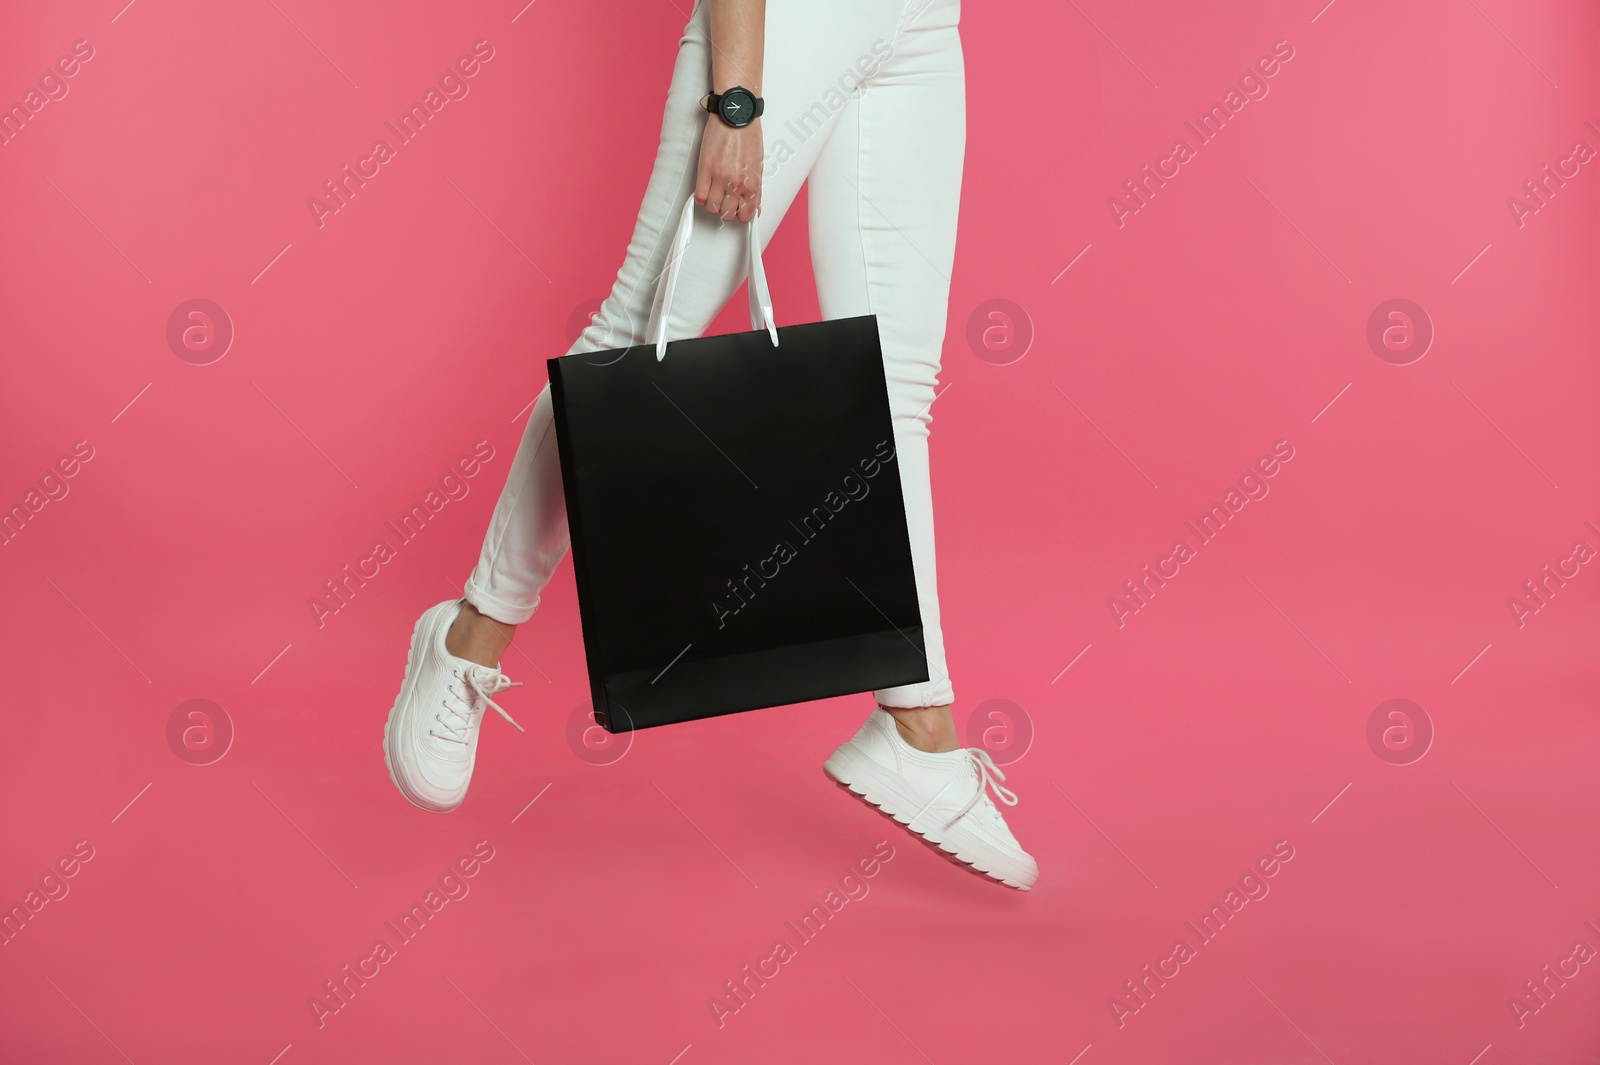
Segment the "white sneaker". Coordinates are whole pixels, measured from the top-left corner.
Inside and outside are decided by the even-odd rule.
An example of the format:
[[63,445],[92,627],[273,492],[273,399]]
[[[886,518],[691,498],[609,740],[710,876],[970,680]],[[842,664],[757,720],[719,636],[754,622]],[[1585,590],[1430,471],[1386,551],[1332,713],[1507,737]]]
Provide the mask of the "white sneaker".
[[384,737],[385,761],[393,782],[408,801],[429,812],[448,813],[462,804],[473,772],[479,727],[487,706],[493,706],[510,724],[525,732],[491,696],[521,682],[512,682],[498,669],[451,655],[444,644],[446,635],[465,599],[441,602],[424,613],[414,627],[402,687],[386,723]]
[[1036,861],[1020,847],[988,793],[990,787],[1005,805],[1016,806],[1018,797],[998,783],[1006,778],[983,748],[967,748],[945,753],[928,753],[917,750],[902,739],[892,716],[878,706],[854,737],[839,747],[824,764],[825,773],[954,857],[999,881],[1022,890],[1029,890],[1039,877]]

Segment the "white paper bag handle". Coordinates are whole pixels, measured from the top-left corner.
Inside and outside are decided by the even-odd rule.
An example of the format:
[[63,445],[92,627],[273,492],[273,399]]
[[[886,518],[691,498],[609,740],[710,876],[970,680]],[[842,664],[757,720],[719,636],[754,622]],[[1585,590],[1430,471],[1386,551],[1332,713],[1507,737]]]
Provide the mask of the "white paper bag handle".
[[[684,205],[669,253],[666,266],[655,293],[646,332],[646,343],[655,345],[658,361],[664,359],[667,345],[666,327],[683,259],[691,241],[696,203],[691,195]],[[770,296],[760,252],[760,244],[756,228],[760,212],[747,226],[748,289],[752,329],[766,328],[775,347],[779,343]]]

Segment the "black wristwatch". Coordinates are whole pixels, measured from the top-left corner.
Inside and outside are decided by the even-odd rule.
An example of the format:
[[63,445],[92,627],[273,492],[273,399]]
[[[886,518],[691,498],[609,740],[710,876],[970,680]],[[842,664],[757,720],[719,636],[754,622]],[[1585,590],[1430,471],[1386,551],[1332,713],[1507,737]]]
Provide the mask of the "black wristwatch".
[[746,126],[764,112],[764,101],[741,86],[735,86],[722,93],[710,92],[702,99],[701,104],[706,110],[718,115],[728,125],[736,128]]

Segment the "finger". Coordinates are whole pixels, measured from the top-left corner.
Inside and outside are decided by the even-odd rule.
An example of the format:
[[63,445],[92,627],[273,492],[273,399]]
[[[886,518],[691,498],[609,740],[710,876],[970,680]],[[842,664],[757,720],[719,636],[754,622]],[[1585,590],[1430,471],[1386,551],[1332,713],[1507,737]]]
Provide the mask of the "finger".
[[761,201],[762,193],[759,183],[752,183],[743,193],[744,204],[741,210],[740,217],[742,221],[751,221],[759,210]]
[[711,213],[720,215],[723,209],[724,193],[724,187],[719,183],[709,184],[707,192],[701,203]]
[[711,186],[708,169],[702,164],[698,169],[697,181],[693,193],[693,199],[698,205],[707,206],[707,197]]
[[738,183],[730,182],[723,200],[723,209],[720,213],[724,221],[731,221],[736,217],[740,209],[741,195]]

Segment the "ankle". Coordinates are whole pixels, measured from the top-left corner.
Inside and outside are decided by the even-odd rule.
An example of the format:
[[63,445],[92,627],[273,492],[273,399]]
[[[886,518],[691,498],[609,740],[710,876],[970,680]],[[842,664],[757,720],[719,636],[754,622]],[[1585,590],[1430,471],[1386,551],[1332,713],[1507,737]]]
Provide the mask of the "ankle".
[[901,708],[884,706],[880,707],[894,718],[900,738],[914,748],[925,753],[948,753],[959,749],[960,745],[949,705],[935,707]]
[[497,667],[505,650],[512,641],[516,626],[500,622],[483,614],[469,603],[464,604],[447,633],[445,640],[446,651],[456,657],[491,667]]

